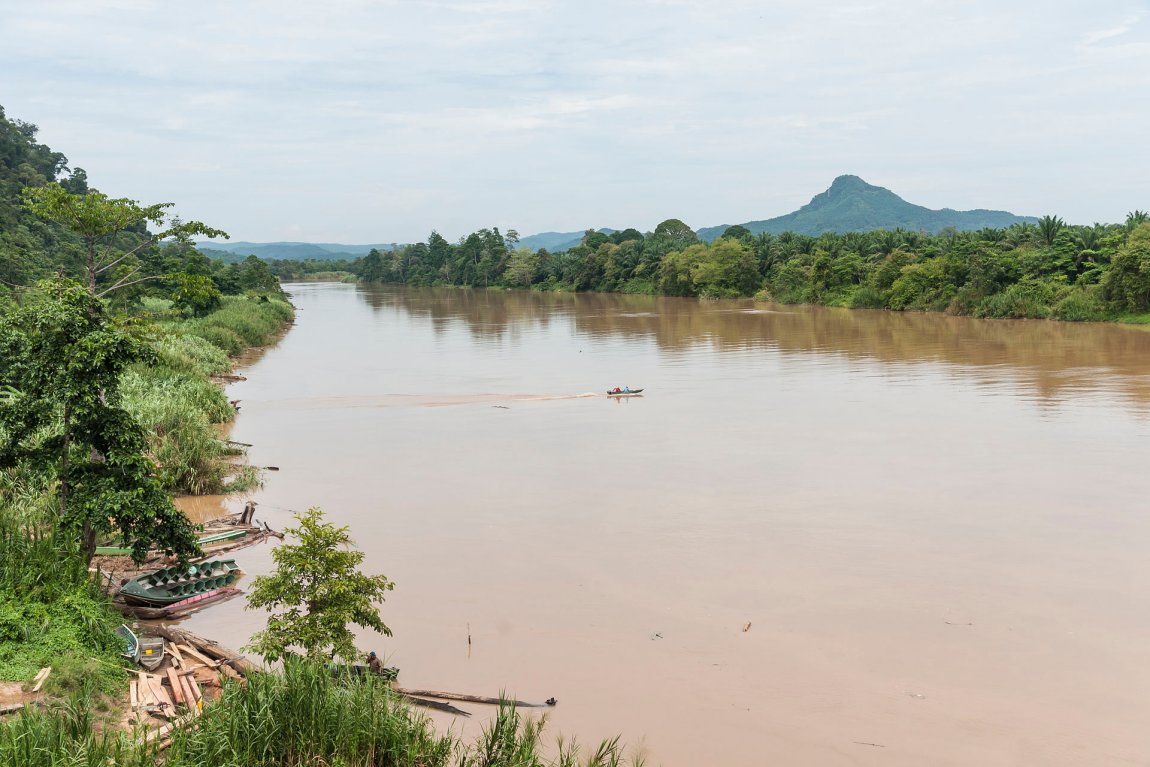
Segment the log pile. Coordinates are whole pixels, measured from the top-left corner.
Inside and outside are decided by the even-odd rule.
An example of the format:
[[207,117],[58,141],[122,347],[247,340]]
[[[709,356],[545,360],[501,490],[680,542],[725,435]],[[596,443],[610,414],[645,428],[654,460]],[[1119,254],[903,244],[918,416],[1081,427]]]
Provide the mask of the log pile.
[[247,675],[256,669],[255,665],[242,656],[192,632],[171,627],[153,627],[149,632],[167,639],[165,661],[154,673],[138,672],[130,684],[130,702],[132,712],[150,727],[146,738],[149,743],[156,742],[159,748],[167,747],[173,730],[193,722],[202,712],[205,704],[217,699],[225,680],[234,680],[242,683]]

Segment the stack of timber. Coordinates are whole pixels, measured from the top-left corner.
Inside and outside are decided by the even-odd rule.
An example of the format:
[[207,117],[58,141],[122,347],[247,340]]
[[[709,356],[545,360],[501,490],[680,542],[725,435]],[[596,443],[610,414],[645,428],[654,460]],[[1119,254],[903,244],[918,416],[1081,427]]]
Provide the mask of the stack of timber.
[[146,740],[162,748],[169,744],[172,730],[193,722],[202,712],[205,705],[217,699],[226,680],[232,680],[242,684],[247,674],[255,670],[256,666],[242,656],[194,633],[170,627],[152,627],[151,632],[167,640],[168,651],[163,665],[154,673],[138,672],[130,685],[131,708],[139,720],[150,728]]

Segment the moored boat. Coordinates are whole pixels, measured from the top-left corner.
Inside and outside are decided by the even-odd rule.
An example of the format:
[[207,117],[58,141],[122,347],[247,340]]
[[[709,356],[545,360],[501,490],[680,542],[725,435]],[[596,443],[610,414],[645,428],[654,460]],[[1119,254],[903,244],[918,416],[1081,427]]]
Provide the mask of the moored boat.
[[127,602],[152,606],[173,604],[230,586],[235,583],[241,572],[234,560],[211,560],[195,564],[162,569],[135,577],[123,585],[120,594]]
[[139,664],[149,670],[154,670],[160,666],[165,656],[166,648],[165,640],[161,637],[146,636],[138,637],[127,625],[123,624],[115,630],[124,639],[126,650],[120,655]]

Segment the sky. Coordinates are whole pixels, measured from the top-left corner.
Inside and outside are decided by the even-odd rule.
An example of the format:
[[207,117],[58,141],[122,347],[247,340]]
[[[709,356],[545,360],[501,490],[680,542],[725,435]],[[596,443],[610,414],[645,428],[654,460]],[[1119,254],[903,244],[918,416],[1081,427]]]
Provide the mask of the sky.
[[175,204],[180,215],[224,229],[237,240],[363,243],[424,241],[433,228],[452,240],[485,226],[531,233],[631,226],[648,231],[665,218],[680,218],[695,228],[774,217],[798,208],[846,172],[928,207],[1003,209],[1026,215],[1058,214],[1072,223],[1120,222],[1131,209],[1150,209],[1150,0],[759,0],[392,0],[254,1],[0,0],[0,102],[9,117],[39,125],[41,140],[87,171],[92,184],[112,196]]

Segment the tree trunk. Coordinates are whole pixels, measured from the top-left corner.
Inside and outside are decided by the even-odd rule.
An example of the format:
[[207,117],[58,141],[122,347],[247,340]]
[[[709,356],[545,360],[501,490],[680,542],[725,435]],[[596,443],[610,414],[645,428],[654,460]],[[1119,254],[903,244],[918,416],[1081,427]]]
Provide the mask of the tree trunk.
[[67,514],[70,487],[69,482],[69,456],[71,439],[70,426],[71,405],[67,403],[64,407],[63,424],[63,436],[64,440],[60,481],[60,514],[62,518]]

